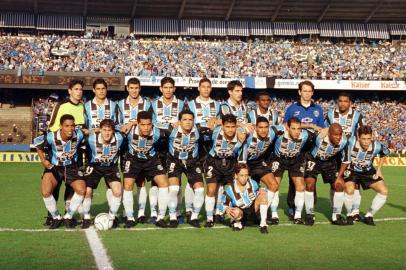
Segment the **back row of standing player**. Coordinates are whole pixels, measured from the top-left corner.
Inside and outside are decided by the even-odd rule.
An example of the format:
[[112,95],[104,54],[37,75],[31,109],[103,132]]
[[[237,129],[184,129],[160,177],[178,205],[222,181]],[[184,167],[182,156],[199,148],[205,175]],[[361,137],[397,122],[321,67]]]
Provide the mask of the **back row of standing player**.
[[[188,181],[185,192],[186,213],[190,224],[199,228],[198,213],[205,202],[207,217],[206,227],[212,227],[216,201],[215,197],[219,186],[236,182],[234,171],[237,163],[246,163],[254,180],[266,184],[266,210],[271,206],[272,214],[271,223],[278,224],[277,206],[279,201],[278,191],[283,172],[287,169],[293,184],[294,224],[303,224],[301,215],[304,204],[306,209],[305,224],[314,224],[314,194],[317,175],[322,174],[324,182],[330,183],[333,209],[332,223],[337,225],[352,224],[354,217],[354,189],[357,184],[372,188],[378,192],[365,219],[366,223],[373,224],[373,215],[385,202],[387,193],[380,167],[376,173],[371,165],[375,156],[387,154],[379,143],[371,141],[372,131],[363,125],[361,115],[351,107],[350,95],[340,94],[337,109],[328,113],[324,122],[322,109],[310,101],[315,89],[309,80],[299,84],[300,100],[287,109],[282,125],[278,125],[278,114],[270,109],[270,99],[265,91],[256,96],[257,109],[249,111],[243,101],[243,85],[237,81],[230,82],[227,87],[230,98],[222,103],[210,99],[211,81],[203,78],[199,84],[199,96],[186,104],[174,96],[175,84],[172,78],[162,78],[160,90],[163,96],[152,101],[140,97],[140,82],[134,77],[127,82],[128,97],[116,103],[107,99],[107,84],[101,79],[95,81],[93,88],[96,97],[85,104],[85,115],[82,128],[86,136],[88,159],[84,177],[73,175],[70,180],[85,179],[85,192],[81,195],[75,191],[64,219],[72,226],[71,218],[80,198],[84,213],[83,228],[90,225],[90,210],[92,191],[103,176],[110,187],[107,196],[112,216],[116,215],[122,197],[127,218],[126,228],[136,225],[133,212],[133,186],[135,181],[139,187],[139,207],[138,220],[143,222],[146,199],[144,179],[152,180],[157,185],[149,191],[152,217],[157,203],[156,226],[178,227],[178,198],[182,173],[186,174]],[[252,207],[253,199],[244,200],[244,194],[234,187],[225,191],[226,204],[217,207],[233,217],[232,208],[246,209]],[[122,166],[124,177],[124,189],[122,193],[117,163],[120,148],[128,142],[127,149],[122,156]],[[49,192],[43,192],[44,202],[56,222],[51,222],[51,227],[57,227],[61,218],[47,203],[52,199]],[[54,142],[63,129],[63,122],[60,130],[46,134],[37,144],[40,150],[46,148],[47,137]],[[248,181],[247,196],[255,199],[259,193],[253,181]],[[266,231],[266,214],[261,213],[260,231]],[[61,165],[58,157],[53,164],[43,163],[47,169]],[[347,221],[340,216],[343,202],[347,209]],[[84,86],[79,82],[70,86],[70,93]],[[163,219],[168,205],[170,221],[167,225]],[[165,148],[165,139],[169,144],[168,154],[158,156]],[[59,177],[56,168],[52,168],[53,172],[49,172],[55,179]],[[345,162],[339,167],[338,155],[342,155]],[[207,186],[207,192],[204,196],[203,171]],[[76,131],[78,139],[85,136],[81,131]],[[323,130],[325,123],[330,127]],[[358,129],[358,139],[354,138]],[[65,156],[64,162],[71,160]],[[82,124],[75,119],[76,124]]]

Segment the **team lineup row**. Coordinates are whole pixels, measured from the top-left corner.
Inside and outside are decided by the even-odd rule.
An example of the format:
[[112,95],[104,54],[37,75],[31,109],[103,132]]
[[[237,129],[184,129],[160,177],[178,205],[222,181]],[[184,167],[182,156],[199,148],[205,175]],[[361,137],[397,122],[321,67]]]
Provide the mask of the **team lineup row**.
[[[68,101],[55,107],[49,131],[33,141],[45,169],[42,179],[42,194],[45,205],[50,215],[47,221],[51,229],[59,227],[63,219],[68,227],[76,226],[72,215],[80,208],[83,216],[82,229],[91,226],[90,212],[92,193],[103,176],[108,187],[107,198],[111,217],[117,227],[117,212],[122,200],[126,218],[125,227],[136,226],[133,207],[133,185],[137,183],[139,194],[138,222],[145,222],[144,212],[146,200],[145,180],[154,182],[150,192],[151,219],[160,227],[177,227],[179,222],[178,198],[180,191],[181,175],[185,173],[188,183],[185,190],[186,215],[189,225],[200,227],[198,216],[204,203],[207,217],[205,227],[214,227],[214,213],[221,217],[224,213],[230,218],[233,230],[241,230],[248,219],[258,223],[261,233],[268,233],[267,217],[269,207],[272,213],[271,224],[279,224],[277,209],[279,198],[278,192],[283,173],[287,169],[291,183],[288,200],[294,224],[314,225],[315,183],[319,174],[323,176],[323,181],[331,185],[332,223],[338,225],[352,224],[359,216],[354,205],[354,196],[359,185],[366,189],[371,188],[377,192],[370,209],[363,219],[368,224],[373,225],[373,215],[384,205],[388,193],[381,170],[382,162],[375,171],[372,164],[375,157],[387,155],[387,150],[378,142],[372,140],[372,128],[363,125],[362,117],[351,105],[351,98],[346,92],[339,95],[338,109],[328,113],[325,121],[322,109],[311,101],[314,90],[313,84],[307,80],[299,84],[299,101],[287,108],[282,124],[277,124],[277,115],[269,109],[270,101],[267,92],[260,92],[256,97],[257,109],[249,111],[242,100],[243,87],[239,81],[233,81],[228,84],[229,100],[220,104],[210,98],[211,81],[203,78],[199,84],[199,97],[185,104],[174,96],[175,86],[173,79],[166,77],[161,82],[162,97],[150,102],[140,97],[140,82],[134,77],[127,82],[128,98],[115,103],[107,99],[107,84],[101,79],[96,80],[92,87],[96,97],[84,105],[80,104],[83,84],[79,81],[72,81],[68,88],[70,96]],[[69,202],[64,216],[59,215],[56,205],[60,185],[64,180],[67,186],[65,200]],[[85,149],[86,165],[83,172],[79,169],[82,143]],[[346,220],[340,215],[344,204],[347,210]],[[122,185],[118,163],[119,158],[124,179]],[[163,220],[169,209],[169,225]],[[306,213],[304,222],[301,215],[304,207]],[[264,184],[264,188],[259,188],[260,181]],[[204,179],[206,183],[206,196],[204,186]]]

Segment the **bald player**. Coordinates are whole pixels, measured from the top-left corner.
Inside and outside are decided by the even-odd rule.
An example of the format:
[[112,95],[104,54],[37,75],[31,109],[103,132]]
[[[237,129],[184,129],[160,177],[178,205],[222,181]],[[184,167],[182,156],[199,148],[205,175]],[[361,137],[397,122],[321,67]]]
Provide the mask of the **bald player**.
[[310,150],[306,155],[305,178],[305,205],[306,213],[305,224],[310,226],[314,224],[315,219],[314,210],[314,191],[318,175],[321,174],[324,182],[330,184],[332,190],[334,190],[333,205],[332,224],[339,225],[345,225],[345,223],[341,217],[341,211],[344,200],[344,195],[343,191],[344,187],[341,182],[336,182],[336,177],[338,170],[338,168],[336,160],[338,155],[341,155],[343,150],[347,144],[347,137],[343,133],[342,127],[339,124],[335,123],[329,127],[327,135],[320,133],[314,140],[314,142]]

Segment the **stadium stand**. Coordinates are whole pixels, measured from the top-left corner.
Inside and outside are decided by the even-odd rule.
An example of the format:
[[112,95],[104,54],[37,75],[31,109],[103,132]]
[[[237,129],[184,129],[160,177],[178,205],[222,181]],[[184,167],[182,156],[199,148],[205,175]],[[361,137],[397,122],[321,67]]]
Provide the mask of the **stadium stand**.
[[9,143],[10,144],[27,144],[31,143],[32,135],[32,125],[31,127],[32,117],[31,108],[26,106],[22,107],[17,106],[17,107],[3,106],[0,109],[0,138],[1,144]]

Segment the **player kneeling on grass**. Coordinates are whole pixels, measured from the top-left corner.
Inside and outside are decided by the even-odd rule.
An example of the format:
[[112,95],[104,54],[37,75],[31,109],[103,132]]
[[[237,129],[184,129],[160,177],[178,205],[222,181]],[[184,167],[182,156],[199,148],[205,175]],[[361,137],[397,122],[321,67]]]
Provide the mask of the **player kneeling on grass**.
[[[352,225],[353,223],[353,216],[350,214],[353,207],[355,184],[359,184],[365,190],[371,188],[377,193],[370,208],[365,216],[363,220],[366,225],[375,225],[373,218],[374,214],[385,204],[388,194],[388,189],[384,181],[384,178],[381,169],[384,161],[383,157],[389,154],[389,150],[380,143],[380,142],[372,140],[372,128],[369,126],[361,126],[357,132],[357,138],[353,137],[350,138],[346,149],[345,149],[343,162],[341,166],[337,181],[345,182],[345,194],[344,203],[347,210],[347,224]],[[376,156],[380,155],[381,160],[376,171],[373,166],[373,162]]]
[[100,130],[89,134],[86,141],[87,158],[88,162],[85,170],[86,190],[86,194],[83,203],[83,219],[82,228],[86,229],[91,225],[90,212],[93,190],[96,189],[102,177],[104,177],[107,185],[112,191],[109,213],[111,218],[113,220],[113,228],[118,227],[118,220],[116,216],[118,210],[120,206],[122,193],[121,177],[118,166],[118,161],[120,150],[123,144],[124,136],[119,132],[115,132],[114,123],[112,119],[103,119],[100,124]]
[[261,233],[268,233],[266,220],[268,207],[267,192],[258,186],[257,182],[253,180],[249,177],[249,170],[246,164],[241,163],[236,165],[235,170],[235,178],[232,183],[226,186],[222,201],[222,210],[231,218],[231,225],[234,231],[239,231],[243,229],[243,225],[249,220],[254,222],[255,224],[259,224]]
[[35,139],[34,144],[37,149],[37,152],[42,164],[45,168],[44,172],[42,176],[41,190],[44,202],[47,209],[52,216],[53,220],[49,228],[54,229],[58,228],[62,223],[62,218],[57,208],[56,201],[52,194],[54,190],[60,182],[64,181],[73,188],[74,192],[71,202],[67,211],[63,218],[67,227],[72,229],[76,224],[72,217],[82,202],[86,191],[86,185],[83,179],[83,174],[80,170],[77,164],[78,158],[78,149],[83,141],[84,135],[79,129],[75,129],[74,116],[66,114],[60,118],[60,129],[54,132],[49,132]]

